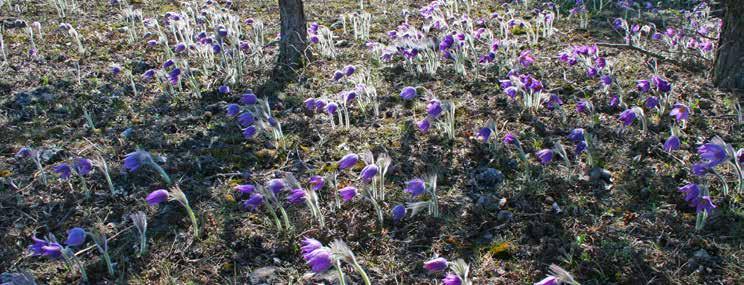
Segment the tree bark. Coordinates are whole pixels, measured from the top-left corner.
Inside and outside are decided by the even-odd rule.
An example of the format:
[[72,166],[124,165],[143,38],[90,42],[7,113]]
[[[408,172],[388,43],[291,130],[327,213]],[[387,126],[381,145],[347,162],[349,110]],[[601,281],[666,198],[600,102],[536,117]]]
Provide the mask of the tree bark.
[[740,0],[720,0],[724,10],[723,24],[718,46],[713,74],[713,81],[716,86],[720,88],[734,90],[744,90],[744,3]]
[[305,56],[306,41],[307,35],[306,20],[302,0],[279,0],[281,28],[279,57],[278,64],[278,69],[285,73],[293,70],[302,65],[303,60]]

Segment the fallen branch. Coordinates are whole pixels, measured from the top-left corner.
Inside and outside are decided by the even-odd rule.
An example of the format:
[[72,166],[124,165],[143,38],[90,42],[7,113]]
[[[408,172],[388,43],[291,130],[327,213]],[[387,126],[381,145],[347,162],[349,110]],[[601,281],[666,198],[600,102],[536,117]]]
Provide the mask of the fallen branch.
[[666,62],[685,67],[689,69],[698,69],[697,66],[682,62],[672,59],[666,57],[660,54],[629,44],[604,43],[596,43],[597,46],[609,47],[620,48],[628,49],[637,51],[648,56],[653,57],[663,62]]

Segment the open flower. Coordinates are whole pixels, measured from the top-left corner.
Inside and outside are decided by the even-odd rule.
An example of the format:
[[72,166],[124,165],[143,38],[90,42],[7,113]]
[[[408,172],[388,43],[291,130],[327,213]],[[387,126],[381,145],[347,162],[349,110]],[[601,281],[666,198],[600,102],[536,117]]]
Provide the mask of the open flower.
[[311,184],[312,188],[310,188],[314,191],[317,191],[322,189],[325,183],[325,179],[321,176],[317,175],[313,176],[309,179],[309,184]]
[[415,197],[424,193],[425,191],[425,182],[421,179],[416,178],[412,180],[405,182],[406,186],[404,190],[405,192],[409,193],[414,197]]
[[535,153],[535,154],[539,160],[540,160],[541,164],[546,165],[550,163],[552,161],[553,157],[553,151],[549,149],[544,149]]
[[687,120],[689,117],[690,109],[686,105],[679,103],[675,103],[672,109],[669,114],[670,116],[674,117],[677,122]]
[[707,163],[708,167],[713,167],[722,163],[727,159],[727,155],[725,150],[723,146],[717,144],[711,143],[707,143],[697,148],[698,153],[705,162]]
[[447,275],[442,280],[442,284],[445,285],[460,285],[462,284],[462,280],[455,274],[451,273],[447,273]]

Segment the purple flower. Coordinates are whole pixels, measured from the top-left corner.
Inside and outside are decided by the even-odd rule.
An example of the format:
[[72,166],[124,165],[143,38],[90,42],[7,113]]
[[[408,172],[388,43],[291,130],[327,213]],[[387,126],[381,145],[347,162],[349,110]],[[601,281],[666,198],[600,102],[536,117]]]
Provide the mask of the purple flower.
[[666,93],[671,91],[671,85],[669,82],[658,76],[652,76],[652,81],[658,90],[663,93]]
[[272,192],[272,193],[276,194],[283,190],[286,187],[284,181],[281,179],[270,179],[268,183],[268,187]]
[[183,43],[177,43],[174,48],[174,52],[179,53],[185,51],[186,47],[187,46]]
[[568,138],[572,141],[572,142],[577,143],[584,141],[585,138],[584,135],[585,132],[583,128],[576,128],[571,131],[567,137]]
[[342,159],[338,161],[338,168],[341,170],[347,169],[352,167],[357,163],[359,158],[357,154],[351,153],[346,155],[342,158]]
[[306,255],[311,253],[314,251],[323,247],[322,243],[315,239],[305,237],[301,242],[301,246],[300,248],[303,255]]
[[71,228],[68,232],[68,236],[65,242],[66,245],[69,246],[73,247],[77,247],[81,245],[85,242],[86,234],[85,230],[79,227]]
[[619,115],[619,120],[623,122],[624,126],[628,126],[632,124],[636,117],[636,116],[635,112],[631,109],[628,109],[624,111]]
[[591,103],[586,100],[580,100],[576,105],[576,111],[579,113],[590,113],[591,109]]
[[258,193],[253,193],[250,198],[243,202],[243,207],[251,211],[253,211],[263,204],[263,200],[264,200],[262,195]]
[[332,254],[330,250],[324,247],[321,247],[309,253],[303,255],[303,257],[306,261],[306,263],[310,266],[312,271],[318,273],[323,272],[327,270],[331,267],[333,262],[332,258]]
[[34,235],[32,238],[33,244],[28,246],[28,249],[32,252],[32,256],[39,256],[43,254],[43,247],[49,244],[50,243],[45,240],[43,240],[38,238]]
[[442,284],[445,285],[461,285],[461,278],[456,275],[451,273],[447,273],[447,275],[442,280]]
[[118,75],[121,71],[121,67],[117,65],[113,65],[112,67],[111,65],[111,71],[113,75]]
[[707,143],[697,148],[698,153],[701,157],[707,164],[708,167],[714,167],[719,164],[723,163],[727,158],[726,152],[723,146],[716,144],[711,143]]
[[615,107],[619,105],[620,103],[620,97],[617,95],[613,95],[610,100],[610,102],[609,102],[611,107]]
[[553,151],[549,149],[544,149],[535,153],[535,154],[539,160],[540,160],[541,164],[546,165],[550,163],[552,161],[553,157]]
[[257,97],[252,91],[248,90],[246,93],[241,96],[240,103],[244,105],[252,105],[257,103]]
[[660,40],[662,36],[660,33],[656,32],[652,34],[651,38],[654,40]]
[[649,91],[651,86],[649,81],[647,80],[637,80],[636,83],[636,87],[639,92],[644,93]]
[[245,139],[249,139],[253,137],[257,132],[257,128],[254,126],[249,126],[243,130],[242,133]]
[[333,75],[332,78],[333,81],[339,81],[342,77],[343,79],[344,73],[342,71],[338,70],[336,70]]
[[595,61],[595,65],[597,69],[604,69],[602,68],[606,67],[606,61],[604,57],[598,57]]
[[313,176],[309,179],[309,184],[313,185],[311,189],[314,191],[318,191],[322,189],[325,183],[325,179],[321,176],[317,175]]
[[222,46],[219,44],[215,44],[213,45],[212,46],[212,50],[214,54],[217,54],[221,52],[222,50]]
[[326,102],[324,100],[320,99],[316,99],[315,102],[315,111],[323,110],[325,108],[326,104]]
[[508,133],[504,136],[503,141],[503,143],[507,145],[511,144],[515,144],[517,140],[515,136],[513,134],[509,133]]
[[696,212],[701,213],[699,212],[704,212],[708,214],[712,211],[712,209],[717,207],[712,203],[710,196],[706,195],[701,197],[695,201]]
[[54,172],[58,174],[59,174],[60,178],[64,180],[66,180],[70,178],[72,171],[71,167],[66,163],[61,163],[54,168]]
[[170,67],[175,65],[175,61],[173,59],[170,59],[166,60],[163,64],[162,68],[165,69],[169,68]]
[[529,67],[535,60],[533,56],[531,54],[531,50],[523,50],[520,54],[519,59],[518,59],[520,64],[525,67]]
[[152,158],[148,152],[141,150],[136,151],[126,155],[123,161],[123,165],[129,172],[133,172],[146,163],[152,163]]
[[690,109],[686,105],[679,103],[675,103],[672,110],[670,111],[669,115],[673,117],[675,117],[676,122],[687,120],[689,117]]
[[306,109],[310,111],[314,111],[315,109],[316,99],[314,98],[308,98],[304,100],[304,104]]
[[435,118],[439,116],[442,112],[442,109],[440,101],[436,99],[431,99],[428,104],[426,108],[429,115]]
[[77,174],[81,176],[84,176],[88,174],[92,171],[92,166],[93,168],[91,161],[85,158],[76,158],[73,162],[73,166]]
[[703,176],[708,173],[709,169],[709,166],[705,163],[696,163],[691,166],[691,170],[695,176]]
[[645,107],[649,109],[652,109],[658,106],[659,105],[659,101],[657,97],[653,96],[651,96],[647,98],[645,102]]
[[358,189],[352,186],[348,186],[339,190],[339,194],[345,202],[347,202],[353,199],[357,194]]
[[587,77],[592,78],[596,77],[597,73],[598,73],[597,69],[593,67],[589,67],[586,72]]
[[401,204],[395,205],[392,210],[392,218],[394,222],[397,222],[404,218],[404,217],[406,213],[406,209],[404,205]]
[[406,186],[404,190],[404,191],[409,193],[414,197],[415,197],[424,193],[425,191],[425,182],[421,179],[416,178],[412,180],[405,182]]
[[300,188],[295,188],[297,189],[292,189],[286,199],[289,203],[293,204],[297,204],[304,203],[306,194],[304,190]]
[[445,258],[439,257],[440,258],[435,258],[425,262],[423,267],[430,272],[437,272],[445,270],[447,268],[448,264],[447,260]]
[[147,44],[149,47],[153,47],[157,45],[158,43],[158,41],[156,40],[149,40],[148,42],[147,40]]
[[167,201],[169,197],[169,192],[164,189],[160,189],[152,192],[148,194],[146,198],[146,201],[150,206],[154,206]]
[[234,187],[235,190],[241,193],[246,194],[250,194],[254,192],[255,192],[255,186],[250,184],[241,184],[243,185],[238,185]]
[[553,276],[549,276],[545,278],[538,282],[533,284],[534,285],[559,285],[559,281],[557,277]]
[[156,71],[153,69],[147,69],[142,75],[143,80],[148,81],[152,80],[154,78]]
[[368,183],[371,182],[374,177],[378,174],[379,168],[374,164],[371,164],[367,165],[362,169],[360,173],[360,177],[363,181]]
[[254,123],[255,119],[252,113],[248,111],[246,111],[238,116],[238,121],[241,126],[245,127],[249,126]]
[[55,242],[51,242],[46,245],[41,247],[42,253],[42,255],[54,259],[61,257],[61,253],[62,247],[60,244]]
[[169,72],[168,77],[169,81],[172,85],[176,85],[179,83],[181,71],[179,68],[175,68]]
[[232,104],[228,104],[226,108],[226,112],[228,116],[235,116],[240,112],[240,108],[238,104],[230,103]]
[[547,100],[545,100],[544,105],[550,110],[556,109],[555,108],[556,106],[560,106],[564,103],[563,102],[560,97],[556,94],[552,94],[554,93],[550,94]]
[[229,86],[225,85],[221,85],[218,89],[218,92],[222,94],[227,94],[231,93],[231,90]]
[[679,137],[675,136],[676,135],[671,135],[665,142],[663,146],[664,150],[668,152],[679,149],[681,143]]
[[356,71],[356,67],[352,65],[348,65],[344,67],[343,72],[345,76],[350,76]]
[[612,79],[609,75],[602,75],[600,78],[601,82],[606,86],[610,86],[611,85],[613,80]]
[[338,104],[334,102],[330,102],[326,107],[326,112],[331,115],[336,114],[338,108]]
[[492,131],[491,129],[487,127],[483,127],[482,129],[481,127],[477,133],[477,138],[483,141],[484,143],[487,142],[490,137],[492,133]]
[[400,93],[400,97],[404,99],[405,100],[410,100],[416,97],[417,95],[416,89],[414,87],[408,86],[409,87],[404,87]]
[[430,127],[430,122],[428,118],[428,117],[416,123],[419,130],[422,133],[427,133]]
[[32,154],[32,152],[30,148],[26,147],[22,147],[15,155],[15,157],[19,158],[23,158],[30,157]]
[[685,195],[685,201],[686,201],[692,204],[697,200],[700,193],[699,185],[692,183],[686,185],[679,188],[678,187],[678,191],[684,193]]

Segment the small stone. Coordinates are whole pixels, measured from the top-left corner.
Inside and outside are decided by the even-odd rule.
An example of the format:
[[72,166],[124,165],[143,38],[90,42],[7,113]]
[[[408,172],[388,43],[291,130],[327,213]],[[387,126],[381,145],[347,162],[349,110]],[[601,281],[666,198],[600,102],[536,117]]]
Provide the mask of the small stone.
[[249,278],[252,284],[258,284],[263,281],[263,282],[267,282],[272,280],[276,276],[276,272],[279,268],[272,266],[268,266],[266,267],[262,267],[257,269],[250,273]]

